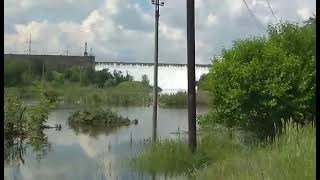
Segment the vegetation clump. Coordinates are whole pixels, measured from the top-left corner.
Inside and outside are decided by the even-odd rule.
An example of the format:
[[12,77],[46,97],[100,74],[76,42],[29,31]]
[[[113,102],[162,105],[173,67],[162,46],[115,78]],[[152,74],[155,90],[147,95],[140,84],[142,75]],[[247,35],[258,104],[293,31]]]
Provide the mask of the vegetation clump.
[[[187,92],[181,91],[176,92],[178,93],[172,94],[161,94],[159,97],[159,106],[162,107],[168,107],[183,108],[187,107],[188,97],[188,96]],[[196,94],[196,104],[199,105],[204,105],[204,106],[208,105],[208,93],[203,91],[198,91]]]
[[187,93],[182,91],[180,91],[174,94],[161,94],[159,97],[159,102],[160,106],[169,107],[186,107],[187,103]]
[[45,97],[41,92],[39,104],[26,106],[20,97],[15,94],[5,93],[4,104],[4,163],[8,164],[13,162],[24,163],[24,159],[23,156],[25,155],[27,147],[31,147],[36,154],[38,160],[48,152],[50,148],[50,145],[46,136],[43,131],[43,129],[47,120],[49,112],[55,107],[55,103],[52,102]]
[[296,122],[303,123],[314,120],[316,111],[315,102],[316,83],[315,36],[316,38],[315,18],[311,18],[301,26],[290,23],[282,23],[268,27],[268,36],[264,37],[258,37],[241,40],[236,41],[230,49],[223,50],[221,58],[214,59],[209,74],[204,77],[200,87],[210,91],[210,112],[211,116],[206,123],[211,125],[217,123],[230,127],[240,127],[245,130],[254,132],[262,138],[275,134],[275,126],[280,128],[283,124],[280,119],[289,119],[291,116]]
[[96,109],[92,110],[79,110],[73,113],[69,118],[69,124],[92,125],[111,125],[109,126],[116,125],[128,125],[132,123],[137,123],[137,120],[131,121],[127,118],[122,117],[111,111],[109,110]]
[[27,106],[23,104],[22,99],[18,96],[5,94],[4,105],[4,128],[5,136],[13,136],[20,135],[31,136],[35,132],[41,131],[48,117],[49,112],[55,107],[55,103],[53,103],[42,94],[40,101],[37,105],[31,106]]

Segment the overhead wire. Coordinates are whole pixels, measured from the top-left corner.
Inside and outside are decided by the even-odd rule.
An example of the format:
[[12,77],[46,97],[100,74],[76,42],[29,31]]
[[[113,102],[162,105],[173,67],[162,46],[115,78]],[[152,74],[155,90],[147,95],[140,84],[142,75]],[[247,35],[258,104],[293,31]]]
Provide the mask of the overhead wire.
[[245,0],[242,0],[250,14],[254,22],[259,29],[260,30],[263,32],[267,31],[266,30],[264,26],[262,24],[254,14],[247,4]]
[[268,7],[272,14],[275,19],[278,20],[278,18],[275,14],[270,4],[269,0],[266,0],[266,1],[268,5]]

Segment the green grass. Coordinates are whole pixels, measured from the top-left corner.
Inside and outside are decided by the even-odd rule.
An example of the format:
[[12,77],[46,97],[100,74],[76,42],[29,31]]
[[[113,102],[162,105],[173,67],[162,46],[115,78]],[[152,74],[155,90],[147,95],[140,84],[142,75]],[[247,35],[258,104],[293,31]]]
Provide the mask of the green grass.
[[138,154],[132,161],[132,166],[138,170],[147,173],[154,172],[162,174],[166,174],[172,176],[181,175],[189,175],[193,173],[198,169],[200,169],[207,165],[211,162],[216,161],[223,159],[227,156],[241,150],[241,144],[235,141],[235,139],[231,138],[229,133],[223,129],[216,127],[210,131],[204,134],[199,141],[198,149],[196,153],[192,154],[189,150],[187,143],[182,140],[164,139],[160,139],[154,144],[148,144],[144,151]]
[[185,171],[192,167],[192,156],[187,147],[186,144],[181,141],[169,140],[170,139],[159,140],[157,144],[151,144],[147,145],[146,150],[141,153],[138,157],[133,159],[132,162],[133,167],[139,171],[150,173],[153,172],[161,173],[171,175],[177,175],[185,173]]
[[[187,92],[181,92],[181,91],[174,94],[163,94],[159,96],[159,103],[160,107],[180,107],[182,108],[187,107],[188,96]],[[197,105],[204,105],[204,106],[208,105],[208,93],[203,91],[198,91],[196,95],[196,101]]]
[[284,134],[277,137],[275,141],[263,147],[255,147],[249,155],[237,154],[218,162],[212,164],[212,165],[198,173],[198,177],[203,180],[210,179],[224,179],[251,180],[258,179],[287,180],[316,179],[316,130],[313,124],[308,124],[304,127],[296,125],[290,122],[283,128]]
[[134,159],[132,164],[137,170],[150,173],[150,172],[165,173],[173,176],[182,174],[204,180],[219,179],[249,180],[260,179],[283,180],[290,179],[315,179],[316,168],[316,137],[315,135],[316,131],[314,125],[308,124],[303,127],[290,122],[283,128],[283,134],[277,136],[273,142],[267,142],[245,146],[234,138],[230,138],[229,134],[223,129],[207,132],[203,136],[200,141],[196,154],[191,154],[188,150],[187,144],[181,141],[173,140],[161,140],[157,143],[149,146]]
[[[134,81],[128,82],[123,82],[116,86],[111,88],[99,88],[93,85],[84,86],[79,83],[66,82],[63,84],[47,82],[44,83],[45,90],[55,92],[58,96],[60,103],[67,104],[83,105],[87,106],[100,104],[117,106],[115,105],[124,106],[148,106],[152,101],[152,97],[148,94],[153,90],[148,87],[144,86],[141,82]],[[5,92],[11,94],[19,94],[23,98],[39,98],[40,90],[40,82],[36,82],[32,85],[20,88],[16,87],[5,88]]]
[[[44,86],[47,91],[55,92],[58,96],[59,102],[66,104],[85,105],[87,106],[100,104],[118,106],[147,106],[151,105],[152,101],[152,87],[144,84],[138,81],[126,81],[122,82],[115,87],[105,88],[99,88],[95,85],[87,85],[85,86],[75,82],[66,82],[64,83],[44,82]],[[42,82],[36,81],[30,85],[22,87],[5,87],[5,93],[18,94],[23,98],[27,99],[32,98],[36,99],[39,98],[41,83]],[[187,93],[183,92],[178,92],[177,94],[167,95],[159,95],[159,105],[162,107],[178,107],[185,108],[187,105]],[[197,92],[197,105],[208,105],[208,94],[204,92]]]

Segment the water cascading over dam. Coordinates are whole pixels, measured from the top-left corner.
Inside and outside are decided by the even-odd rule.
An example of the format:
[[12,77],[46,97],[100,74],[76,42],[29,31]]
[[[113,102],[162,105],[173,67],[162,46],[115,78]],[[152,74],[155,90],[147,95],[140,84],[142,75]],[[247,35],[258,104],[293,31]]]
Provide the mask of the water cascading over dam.
[[[159,64],[158,71],[158,86],[162,89],[162,93],[175,93],[179,91],[187,91],[188,86],[187,75],[187,66],[183,64]],[[111,72],[115,70],[120,71],[124,74],[128,73],[129,75],[133,76],[134,80],[141,81],[143,75],[145,74],[147,75],[151,85],[153,85],[153,76],[154,68],[152,63],[124,63],[116,62],[112,63],[108,62],[96,62],[95,69],[99,71],[106,68]],[[202,74],[205,74],[209,72],[209,65],[196,65],[196,81],[198,81]]]

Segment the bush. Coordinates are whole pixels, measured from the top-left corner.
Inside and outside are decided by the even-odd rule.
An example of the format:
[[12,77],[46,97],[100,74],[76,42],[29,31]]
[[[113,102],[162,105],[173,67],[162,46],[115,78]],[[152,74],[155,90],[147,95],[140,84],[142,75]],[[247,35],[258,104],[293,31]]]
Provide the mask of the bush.
[[141,78],[142,83],[146,85],[150,85],[150,82],[147,75],[145,74],[143,75],[142,76],[142,80]]
[[96,125],[102,125],[100,126],[109,125],[117,125],[130,124],[130,120],[121,116],[120,116],[113,112],[109,110],[105,110],[97,109],[99,110],[94,109],[96,110],[80,110],[75,112],[69,117],[68,121],[70,125],[81,124],[89,126]]
[[174,107],[185,107],[187,104],[188,96],[187,98],[187,93],[182,91],[180,91],[175,94],[169,95],[171,94],[166,94],[160,95],[159,100],[159,104],[160,102],[161,106]]
[[4,65],[4,86],[15,86],[23,84],[22,75],[24,72],[24,71],[28,69],[25,63],[18,63],[13,61],[11,62],[5,62]]
[[205,74],[201,75],[201,76],[197,84],[198,88],[198,90],[205,91],[209,91],[210,88],[208,80],[208,74]]
[[45,98],[51,103],[56,103],[58,99],[58,93],[56,91],[52,90],[46,90],[44,93]]
[[302,26],[287,23],[283,23],[275,26],[269,26],[269,37],[253,38],[236,41],[231,49],[222,51],[222,59],[213,61],[212,67],[208,76],[208,83],[212,98],[211,101],[211,112],[214,123],[221,123],[231,127],[239,127],[257,133],[260,137],[264,137],[275,134],[274,126],[282,127],[281,119],[288,119],[292,117],[298,122],[303,123],[304,119],[313,120],[315,116],[315,26],[313,21]]

